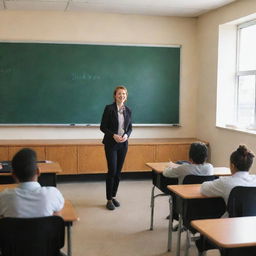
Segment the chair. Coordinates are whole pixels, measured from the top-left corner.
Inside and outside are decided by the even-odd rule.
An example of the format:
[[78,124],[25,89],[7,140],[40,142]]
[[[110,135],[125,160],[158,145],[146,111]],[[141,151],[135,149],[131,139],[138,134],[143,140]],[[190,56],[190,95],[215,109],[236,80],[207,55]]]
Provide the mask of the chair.
[[[256,187],[251,187],[235,186],[231,191],[228,200],[227,207],[227,211],[229,215],[229,217],[239,217],[252,216],[256,216]],[[245,248],[241,248],[229,249],[226,253],[226,255],[230,256],[251,255],[256,255],[256,247],[247,247]]]
[[[252,216],[256,216],[256,187],[251,187],[235,186],[231,191],[228,200],[227,207],[227,211],[230,217],[239,217]],[[236,248],[225,250],[225,255],[228,256],[252,255],[256,255],[256,247],[248,247],[244,248]],[[206,250],[217,248],[207,239],[202,236],[197,243],[197,247],[199,251],[199,255],[203,255]],[[221,255],[224,255],[224,251],[221,249]]]
[[231,191],[228,200],[227,207],[227,211],[229,215],[229,217],[235,217],[252,216],[256,216],[256,187],[251,187],[235,186]]
[[204,182],[208,181],[212,181],[219,178],[218,176],[214,175],[188,175],[186,176],[185,176],[183,180],[183,184],[202,184]]
[[62,255],[60,249],[64,246],[65,230],[64,220],[58,216],[47,216],[49,217],[29,218],[4,218],[0,219],[0,249],[3,256],[58,256]]
[[[189,200],[183,216],[183,226],[186,230],[186,244],[185,255],[188,255],[188,251],[190,246],[191,237],[190,239],[190,231],[193,235],[197,232],[190,224],[191,221],[197,219],[205,219],[221,217],[224,213],[226,209],[225,201],[221,198],[212,198],[210,202],[208,199],[199,199]],[[183,184],[201,184],[206,181],[212,181],[220,177],[213,175],[202,176],[204,175],[188,175],[184,177]],[[213,210],[212,205],[215,205]]]

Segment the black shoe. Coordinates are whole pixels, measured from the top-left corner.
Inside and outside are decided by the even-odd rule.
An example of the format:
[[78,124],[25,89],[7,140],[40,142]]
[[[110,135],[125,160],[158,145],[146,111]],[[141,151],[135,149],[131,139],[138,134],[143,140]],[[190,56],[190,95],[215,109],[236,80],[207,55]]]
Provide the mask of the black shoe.
[[112,199],[112,201],[115,207],[119,207],[120,205],[120,204],[116,199]]
[[106,208],[109,210],[115,210],[115,206],[112,201],[108,201],[106,205]]

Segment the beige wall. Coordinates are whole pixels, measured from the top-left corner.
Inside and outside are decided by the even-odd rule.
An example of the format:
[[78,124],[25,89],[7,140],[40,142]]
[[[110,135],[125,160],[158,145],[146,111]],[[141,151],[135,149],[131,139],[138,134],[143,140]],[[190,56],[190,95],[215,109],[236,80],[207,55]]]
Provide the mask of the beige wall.
[[[228,159],[231,151],[235,149],[239,143],[245,143],[256,152],[256,136],[248,134],[219,128],[216,128],[216,101],[217,79],[218,45],[218,25],[252,14],[256,11],[256,0],[243,0],[201,16],[197,19],[148,16],[87,13],[83,12],[66,13],[62,12],[28,12],[0,11],[0,41],[30,41],[104,43],[170,44],[182,44],[181,66],[180,105],[180,112],[181,128],[141,128],[135,126],[132,138],[184,137],[196,137],[210,142],[211,148],[211,161],[218,166],[228,165]],[[88,138],[101,138],[102,135],[98,128],[44,128],[40,127],[32,128],[2,128],[0,130],[0,139],[29,139]]]
[[[224,7],[207,14],[201,16],[198,20],[198,40],[199,62],[198,71],[199,69],[199,86],[197,112],[197,137],[209,141],[211,146],[211,161],[217,166],[228,166],[230,153],[241,143],[246,145],[256,152],[256,136],[252,134],[248,134],[236,131],[232,131],[220,128],[216,128],[216,104],[217,82],[218,46],[218,33],[219,25],[225,23],[250,15],[247,19],[252,19],[252,14],[256,12],[256,0],[243,0]],[[253,172],[256,172],[256,165],[254,165]]]
[[[197,72],[197,60],[196,23],[197,19],[191,18],[179,18],[133,15],[126,15],[95,13],[78,12],[20,11],[0,11],[0,41],[7,41],[73,42],[90,43],[121,43],[144,44],[159,44],[164,45],[177,44],[182,45],[181,60],[180,111],[180,120],[182,127],[178,128],[135,127],[131,137],[136,138],[187,137],[195,137],[196,131]],[[38,127],[34,128],[0,127],[0,139],[27,139],[90,138],[101,138],[102,134],[98,128],[49,128]]]

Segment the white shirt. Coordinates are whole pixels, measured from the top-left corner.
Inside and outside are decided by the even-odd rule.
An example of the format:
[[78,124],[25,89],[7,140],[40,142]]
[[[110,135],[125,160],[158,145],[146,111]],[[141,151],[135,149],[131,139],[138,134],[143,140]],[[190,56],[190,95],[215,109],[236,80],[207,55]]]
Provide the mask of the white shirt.
[[237,186],[256,186],[256,175],[251,175],[246,171],[241,171],[234,173],[232,176],[222,177],[213,181],[204,182],[201,186],[201,193],[208,196],[219,196],[223,198],[227,205],[229,195],[232,189]]
[[6,189],[0,193],[0,216],[9,217],[22,217],[26,218],[35,217],[40,217],[53,215],[54,212],[59,211],[63,208],[64,204],[64,199],[62,195],[58,189],[54,187],[48,187],[42,186],[37,182],[28,182],[20,183],[17,188],[11,189]]
[[117,104],[118,114],[118,135],[123,136],[124,134],[124,116],[123,112],[125,108],[124,106],[120,107]]
[[177,167],[166,167],[163,172],[163,176],[168,177],[178,177],[179,183],[180,184],[182,184],[184,177],[188,175],[203,175],[201,176],[213,175],[214,170],[212,165],[210,163],[198,164],[191,164],[185,163]]

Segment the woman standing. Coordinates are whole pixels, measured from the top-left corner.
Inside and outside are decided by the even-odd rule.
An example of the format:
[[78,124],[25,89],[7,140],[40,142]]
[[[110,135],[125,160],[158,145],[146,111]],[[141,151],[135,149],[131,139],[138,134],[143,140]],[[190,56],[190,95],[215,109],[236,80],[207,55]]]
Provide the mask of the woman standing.
[[123,86],[117,86],[114,91],[113,96],[115,102],[109,105],[106,105],[102,118],[100,128],[104,135],[103,141],[108,168],[108,171],[106,179],[106,193],[107,201],[106,208],[110,210],[114,210],[115,208],[120,206],[120,203],[115,199],[117,192],[120,179],[121,171],[124,162],[128,147],[128,139],[131,133],[132,129],[131,114],[131,110],[124,104],[127,99],[128,94],[127,89]]

